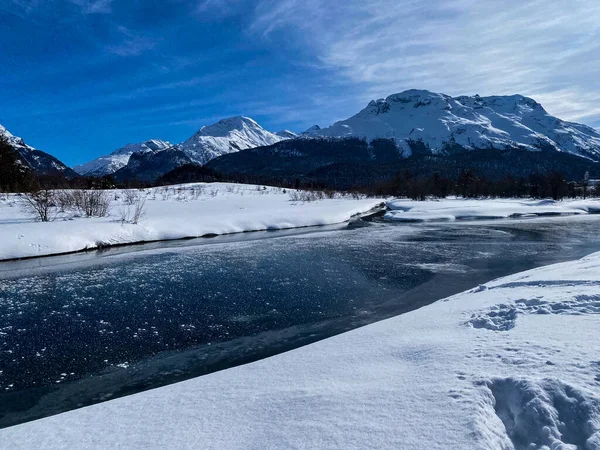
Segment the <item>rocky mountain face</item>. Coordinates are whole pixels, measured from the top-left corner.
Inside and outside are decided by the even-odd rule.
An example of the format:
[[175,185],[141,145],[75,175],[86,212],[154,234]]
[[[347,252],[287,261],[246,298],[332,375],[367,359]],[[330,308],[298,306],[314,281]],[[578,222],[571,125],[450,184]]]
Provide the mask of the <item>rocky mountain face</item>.
[[34,148],[26,144],[23,139],[10,133],[4,126],[0,125],[0,138],[6,142],[16,151],[18,155],[16,163],[25,168],[31,170],[36,174],[41,175],[57,175],[69,177],[76,176],[76,173],[56,158],[49,154]]

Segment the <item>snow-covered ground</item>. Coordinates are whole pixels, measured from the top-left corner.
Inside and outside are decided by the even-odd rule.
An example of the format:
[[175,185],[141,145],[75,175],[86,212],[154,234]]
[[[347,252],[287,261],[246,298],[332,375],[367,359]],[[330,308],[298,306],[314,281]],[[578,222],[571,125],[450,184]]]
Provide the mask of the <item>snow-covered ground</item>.
[[283,448],[346,449],[536,449],[591,450],[600,448],[600,252],[576,261],[558,264],[502,278],[406,314],[371,325],[261,361],[18,426],[0,430],[0,443],[10,449],[172,448],[257,449]]
[[71,211],[60,213],[53,222],[37,222],[23,208],[21,198],[16,195],[0,196],[0,260],[14,258],[41,256],[76,251],[104,246],[147,241],[166,240],[249,231],[281,229],[341,223],[382,203],[382,199],[358,199],[343,197],[306,202],[292,200],[289,190],[261,186],[221,183],[193,183],[138,191],[138,195],[146,197],[145,216],[136,224],[121,222],[120,211],[129,209],[133,212],[134,207],[126,205],[126,193],[122,191],[109,191],[111,206],[109,216],[101,218],[84,218]]
[[384,216],[387,220],[407,222],[463,220],[476,219],[491,219],[514,218],[553,215],[579,215],[600,213],[600,199],[554,201],[549,200],[495,199],[474,200],[458,198],[449,198],[436,201],[426,201],[394,200],[386,203],[391,210]]

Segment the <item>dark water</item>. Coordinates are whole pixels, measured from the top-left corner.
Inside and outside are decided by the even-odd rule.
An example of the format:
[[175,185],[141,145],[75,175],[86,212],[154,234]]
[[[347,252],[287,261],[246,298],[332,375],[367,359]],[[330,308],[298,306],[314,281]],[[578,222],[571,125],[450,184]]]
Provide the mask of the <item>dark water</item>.
[[7,426],[266,357],[369,323],[406,312],[494,278],[541,265],[576,258],[600,249],[597,218],[565,220],[524,221],[466,224],[414,225],[365,224],[351,228],[306,234],[272,233],[208,241],[148,246],[110,252],[0,264],[0,426]]

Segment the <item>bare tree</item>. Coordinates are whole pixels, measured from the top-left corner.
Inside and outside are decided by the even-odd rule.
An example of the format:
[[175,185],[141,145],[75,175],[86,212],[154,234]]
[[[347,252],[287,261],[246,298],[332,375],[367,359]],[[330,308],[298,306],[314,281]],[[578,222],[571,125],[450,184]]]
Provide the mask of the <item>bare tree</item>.
[[42,189],[27,193],[22,195],[24,209],[37,219],[43,222],[48,222],[54,220],[55,216],[55,194],[53,191],[46,189]]

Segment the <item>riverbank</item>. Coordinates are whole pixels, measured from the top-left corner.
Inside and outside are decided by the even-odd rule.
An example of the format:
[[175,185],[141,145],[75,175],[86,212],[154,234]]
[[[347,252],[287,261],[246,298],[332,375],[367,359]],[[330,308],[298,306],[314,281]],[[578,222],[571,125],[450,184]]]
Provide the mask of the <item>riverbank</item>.
[[127,244],[172,240],[264,230],[276,230],[336,224],[350,220],[355,215],[368,212],[382,203],[382,199],[369,199],[340,196],[303,201],[291,195],[293,190],[261,186],[224,183],[193,183],[188,184],[132,191],[145,200],[144,213],[137,225],[121,220],[126,213],[132,214],[136,206],[128,204],[127,190],[108,191],[110,196],[110,207],[108,216],[99,218],[86,218],[69,211],[56,211],[52,222],[38,222],[24,209],[21,197],[17,195],[8,195],[0,198],[0,260],[19,259],[70,253],[92,249]]
[[552,216],[566,216],[600,214],[600,199],[569,199],[560,201],[527,199],[475,199],[447,198],[438,200],[426,201],[415,201],[399,199],[386,202],[389,210],[385,215],[385,220],[401,222],[428,222],[445,221],[512,219]]
[[551,448],[597,448],[600,444],[600,347],[597,338],[600,321],[600,252],[579,260],[540,268],[488,282],[468,291],[411,312],[330,338],[268,359],[0,431],[0,439],[14,448],[249,448],[333,448],[480,449]]

